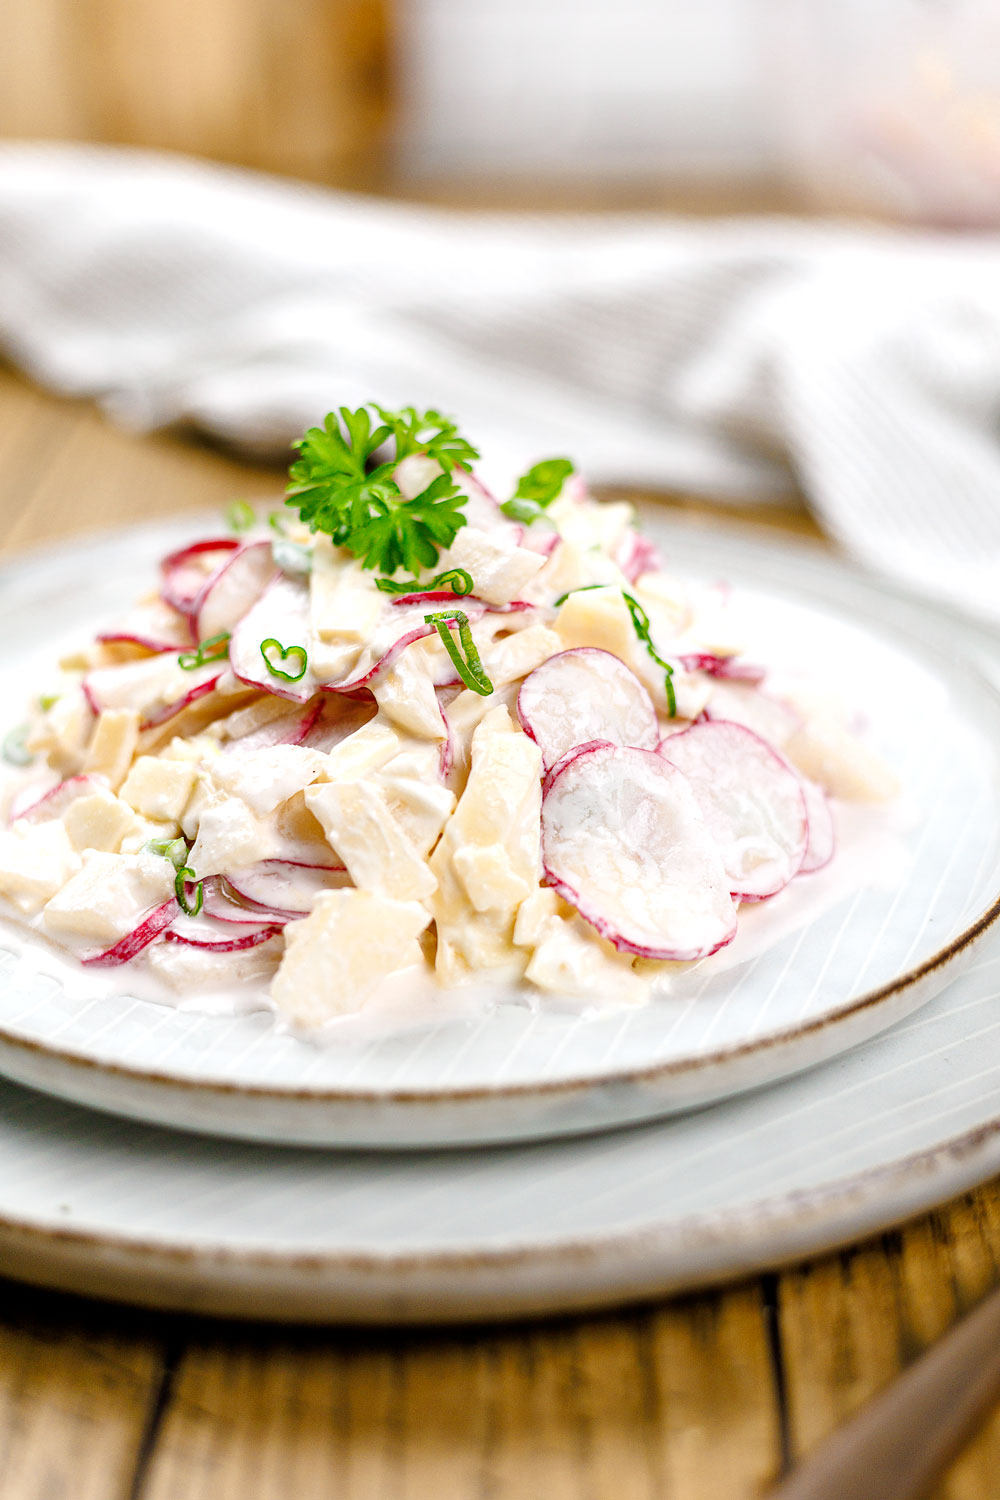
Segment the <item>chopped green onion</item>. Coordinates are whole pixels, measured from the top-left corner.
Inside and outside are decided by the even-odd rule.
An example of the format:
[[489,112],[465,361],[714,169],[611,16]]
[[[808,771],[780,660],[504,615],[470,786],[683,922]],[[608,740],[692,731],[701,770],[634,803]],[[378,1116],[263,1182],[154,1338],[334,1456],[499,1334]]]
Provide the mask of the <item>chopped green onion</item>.
[[[309,665],[306,649],[298,645],[293,645],[286,648],[276,638],[268,638],[260,644],[261,654],[269,672],[274,676],[289,682],[297,682],[303,678]],[[298,671],[289,672],[274,664],[268,653],[277,652],[281,662],[294,661],[300,663]]]
[[276,536],[272,541],[272,553],[275,564],[285,573],[300,575],[310,574],[312,567],[312,553],[308,547],[283,536]]
[[607,587],[613,587],[613,585],[596,583],[589,585],[581,586],[577,588],[569,590],[557,598],[554,607],[560,607],[569,598],[571,594]]
[[456,596],[465,596],[473,592],[474,584],[471,574],[467,570],[460,568],[453,568],[441,573],[424,583],[415,578],[396,581],[389,578],[380,577],[376,579],[376,586],[382,592],[397,595],[434,591],[449,586]]
[[547,517],[545,509],[535,501],[515,497],[501,504],[500,509],[508,518],[525,525],[530,525],[538,521],[544,521],[552,527],[552,521]]
[[280,535],[285,535],[285,523],[288,518],[284,512],[280,511],[271,511],[268,515],[268,525]]
[[61,695],[56,693],[40,694],[39,701],[39,705],[43,712],[47,712],[58,702]]
[[144,850],[167,859],[174,865],[175,869],[179,869],[183,866],[187,856],[188,848],[186,841],[179,837],[175,839],[158,839],[150,840],[143,846]]
[[227,506],[225,513],[225,519],[228,526],[233,532],[239,534],[250,530],[256,522],[256,516],[254,510],[245,500],[235,500]]
[[[665,674],[665,692],[668,718],[676,717],[676,695],[672,679],[673,675],[673,667],[659,656],[652,641],[650,620],[646,612],[632,594],[622,590],[622,597],[629,611],[637,637],[644,646],[653,661],[663,669]],[[573,593],[614,586],[602,584],[590,584],[568,591],[555,600],[555,607],[561,606]]]
[[[176,871],[174,886],[177,901],[182,911],[190,917],[196,917],[200,912],[204,901],[203,881],[198,881],[194,870],[187,866],[183,866]],[[190,882],[195,887],[193,897],[189,900],[187,893],[187,886]]]
[[[434,625],[462,681],[466,687],[484,697],[493,693],[493,685],[486,673],[472,635],[467,615],[462,610],[454,609],[424,615],[425,622]],[[457,624],[461,647],[456,642],[448,625],[452,620]]]
[[668,717],[673,718],[677,716],[676,696],[672,679],[673,675],[673,667],[658,654],[651,639],[651,630],[649,618],[645,610],[631,594],[623,590],[622,595],[629,610],[636,633],[653,661],[665,671],[665,689]]
[[27,747],[27,739],[30,733],[30,725],[22,724],[9,731],[2,743],[2,755],[4,760],[10,764],[17,766],[26,766],[32,762],[33,756]]
[[230,636],[229,632],[223,632],[200,643],[194,652],[179,654],[178,664],[183,670],[192,671],[213,661],[224,659],[227,655]]

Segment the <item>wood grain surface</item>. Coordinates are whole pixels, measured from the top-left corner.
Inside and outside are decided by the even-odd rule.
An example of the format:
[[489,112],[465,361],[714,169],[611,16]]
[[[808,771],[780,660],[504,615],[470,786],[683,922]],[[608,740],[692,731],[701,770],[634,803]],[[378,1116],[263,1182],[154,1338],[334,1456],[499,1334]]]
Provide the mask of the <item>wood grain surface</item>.
[[[1000,1280],[1000,1191],[993,1183],[892,1234],[809,1265],[726,1289],[619,1314],[490,1330],[394,1333],[256,1328],[137,1312],[0,1282],[0,1495],[3,1500],[616,1500],[750,1500],[880,1388]],[[278,489],[281,480],[179,436],[134,437],[114,430],[89,406],[55,400],[0,370],[0,549],[10,552],[83,531]],[[1000,1493],[1000,1413],[956,1462],[933,1500],[995,1500]],[[740,510],[738,525],[810,528],[810,522],[794,512]],[[662,496],[711,527],[727,510]]]

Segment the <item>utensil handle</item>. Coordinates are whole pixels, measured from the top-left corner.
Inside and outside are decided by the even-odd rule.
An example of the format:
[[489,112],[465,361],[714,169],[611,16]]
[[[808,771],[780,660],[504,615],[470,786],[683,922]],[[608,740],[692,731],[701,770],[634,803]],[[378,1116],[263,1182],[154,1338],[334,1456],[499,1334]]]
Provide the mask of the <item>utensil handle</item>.
[[999,1288],[805,1460],[771,1495],[771,1500],[917,1500],[962,1446],[964,1438],[1000,1396],[1000,1293]]

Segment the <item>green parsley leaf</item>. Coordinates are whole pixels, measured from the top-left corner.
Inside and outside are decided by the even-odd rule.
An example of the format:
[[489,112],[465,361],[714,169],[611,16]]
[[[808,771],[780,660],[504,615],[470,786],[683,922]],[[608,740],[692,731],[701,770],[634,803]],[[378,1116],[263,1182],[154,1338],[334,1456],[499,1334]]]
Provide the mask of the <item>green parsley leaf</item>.
[[[462,509],[466,498],[451,475],[456,466],[478,458],[478,451],[457,433],[456,425],[432,410],[420,414],[413,407],[391,412],[372,403],[381,423],[375,428],[366,407],[327,414],[322,428],[312,428],[295,444],[301,456],[291,465],[285,504],[294,506],[312,531],[323,531],[362,562],[362,566],[388,575],[403,567],[414,573],[431,567],[466,522]],[[392,476],[397,462],[414,454],[423,454],[437,462],[442,471],[418,496],[407,499]],[[395,451],[390,459],[376,464],[374,455],[391,439]]]
[[530,468],[520,477],[513,498],[531,501],[546,508],[560,493],[566,480],[574,471],[574,465],[568,458],[554,458],[541,461]]

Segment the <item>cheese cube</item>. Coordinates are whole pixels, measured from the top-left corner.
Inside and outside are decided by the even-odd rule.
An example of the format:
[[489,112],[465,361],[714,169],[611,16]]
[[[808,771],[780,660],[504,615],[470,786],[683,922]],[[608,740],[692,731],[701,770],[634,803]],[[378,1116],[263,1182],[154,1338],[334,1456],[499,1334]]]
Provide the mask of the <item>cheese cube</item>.
[[440,740],[446,738],[447,730],[436,695],[430,656],[422,640],[402,651],[398,657],[374,679],[371,687],[381,713],[408,733],[421,738]]
[[360,780],[353,782],[324,784],[310,788],[305,794],[306,805],[321,824],[329,842],[345,865],[355,885],[379,895],[402,900],[419,900],[432,894],[437,883],[428,866],[390,811],[383,792],[371,781]]
[[119,794],[135,811],[148,818],[179,822],[193,790],[197,773],[193,764],[182,760],[140,756],[133,764]]
[[31,730],[26,742],[28,751],[33,754],[44,752],[49,765],[65,777],[75,774],[82,768],[94,720],[93,713],[81,689],[74,688],[61,696]]
[[549,918],[559,914],[560,900],[554,891],[547,887],[539,887],[524,900],[518,908],[513,935],[513,941],[516,946],[531,949],[541,941],[542,931]]
[[632,665],[636,637],[631,616],[620,589],[612,587],[599,587],[570,594],[560,608],[553,627],[562,642],[562,649],[581,647],[595,647],[609,651],[627,664]]
[[640,1003],[647,997],[650,982],[636,975],[632,969],[630,956],[617,953],[613,947],[601,939],[578,917],[551,916],[543,925],[538,943],[525,970],[525,977],[541,989],[549,992],[590,996],[604,1000]]
[[113,790],[117,790],[124,781],[138,744],[139,728],[139,715],[137,711],[125,708],[104,710],[99,714],[85,762],[85,769],[105,776]]
[[346,888],[318,895],[309,916],[285,928],[286,952],[270,990],[277,1012],[302,1027],[316,1027],[337,1016],[361,1010],[390,973],[422,962],[422,951],[417,940],[430,921],[427,911],[417,903],[394,901],[365,890]]
[[382,718],[376,717],[346,737],[329,751],[326,758],[325,776],[332,781],[348,781],[371,775],[396,757],[400,749],[399,735]]
[[534,624],[490,645],[484,655],[484,664],[495,690],[521,679],[553,655],[565,650],[562,638],[553,631],[544,626]]
[[82,867],[45,906],[42,918],[44,929],[55,938],[107,947],[112,945],[138,926],[147,910],[171,898],[174,889],[175,871],[170,861],[150,853],[127,855],[91,850],[85,854]]
[[320,642],[357,647],[348,661],[348,668],[359,654],[362,647],[369,640],[384,609],[385,598],[378,590],[372,572],[364,570],[359,562],[333,546],[327,537],[318,535],[313,545],[310,578],[310,624],[312,637]]
[[117,853],[126,834],[130,831],[134,821],[134,813],[128,804],[105,788],[97,786],[94,791],[71,801],[63,815],[62,822],[75,849],[81,852],[87,848]]
[[[384,794],[390,811],[421,856],[426,858],[436,843],[447,820],[456,805],[456,795],[439,781],[436,766],[420,766],[415,755],[399,755],[374,779]],[[437,747],[425,746],[435,762],[440,754]]]
[[54,896],[80,867],[80,859],[61,821],[53,820],[36,824],[18,822],[8,831],[0,832],[0,895],[7,897],[24,915],[34,915]]
[[522,592],[544,565],[546,559],[543,555],[517,545],[510,532],[487,532],[466,524],[457,534],[450,548],[441,557],[438,564],[442,569],[460,567],[469,572],[473,579],[475,596],[489,603],[498,604],[508,603],[520,597]]
[[520,905],[530,893],[530,885],[514,868],[511,858],[504,846],[498,843],[486,846],[473,846],[457,849],[453,857],[454,869],[471,903],[477,912],[503,911]]
[[[506,708],[499,706],[487,713],[473,735],[468,783],[429,862],[439,884],[431,903],[438,931],[438,973],[443,982],[454,982],[466,970],[509,964],[517,956],[512,943],[515,912],[522,899],[538,883],[540,862],[541,754],[537,746],[513,724]],[[468,876],[478,897],[490,902],[488,910],[477,910],[462,875]],[[495,845],[506,855],[502,878],[490,882],[486,871],[496,872],[500,861]],[[479,869],[469,849],[493,850]]]
[[213,874],[229,872],[260,860],[281,855],[281,842],[274,827],[255,816],[249,807],[238,798],[232,797],[205,808],[200,817],[197,836],[187,861],[199,878]]
[[272,812],[283,802],[310,785],[325,773],[327,758],[323,752],[300,745],[277,745],[241,751],[237,748],[214,759],[211,766],[212,779],[227,795],[241,798],[257,817],[263,817]]

